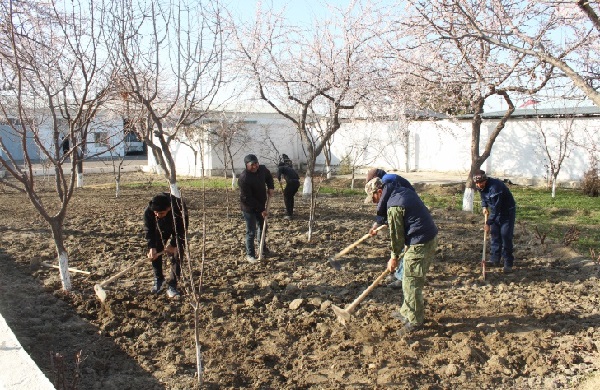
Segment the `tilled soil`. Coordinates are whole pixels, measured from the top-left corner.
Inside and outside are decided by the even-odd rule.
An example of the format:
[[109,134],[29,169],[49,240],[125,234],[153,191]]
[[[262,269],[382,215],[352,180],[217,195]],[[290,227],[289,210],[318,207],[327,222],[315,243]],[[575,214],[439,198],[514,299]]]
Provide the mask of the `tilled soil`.
[[[297,216],[292,222],[283,220],[282,194],[277,193],[269,220],[268,246],[273,253],[257,265],[244,262],[244,228],[236,191],[187,189],[184,182],[181,188],[190,208],[190,255],[196,265],[201,261],[204,240],[205,252],[198,316],[204,388],[327,389],[350,388],[492,389],[536,389],[575,388],[600,367],[599,265],[561,246],[550,243],[543,244],[520,223],[515,234],[516,265],[514,274],[504,275],[500,269],[489,269],[486,280],[482,280],[480,264],[483,240],[480,215],[439,209],[431,210],[439,229],[438,252],[425,288],[426,320],[424,328],[403,339],[395,335],[401,324],[389,315],[401,304],[402,292],[383,286],[374,289],[345,326],[338,322],[331,305],[344,306],[355,300],[384,270],[390,246],[385,230],[342,258],[343,269],[337,273],[328,263],[329,258],[365,234],[372,221],[375,206],[362,204],[363,197],[319,196],[317,219],[311,242],[307,241],[308,203],[297,197]],[[55,249],[47,227],[25,197],[6,188],[0,194],[3,239],[0,248],[0,310],[22,344],[53,382],[59,373],[77,389],[189,389],[197,385],[192,292],[188,286],[180,300],[170,300],[165,293],[151,296],[152,274],[149,262],[115,282],[108,291],[106,303],[99,302],[92,287],[145,256],[142,228],[142,211],[153,194],[169,188],[150,185],[161,177],[124,174],[124,184],[135,181],[141,185],[123,188],[117,198],[109,175],[87,175],[84,189],[77,189],[69,208],[65,232],[71,267],[92,272],[89,276],[72,273],[73,292],[64,294],[56,269],[33,266],[40,261],[55,263]],[[62,354],[65,368],[61,370],[51,364],[50,354]],[[462,188],[428,186],[418,191],[454,191],[460,194]],[[194,281],[199,282],[201,268],[194,265]],[[76,354],[81,350],[81,360],[76,366]]]

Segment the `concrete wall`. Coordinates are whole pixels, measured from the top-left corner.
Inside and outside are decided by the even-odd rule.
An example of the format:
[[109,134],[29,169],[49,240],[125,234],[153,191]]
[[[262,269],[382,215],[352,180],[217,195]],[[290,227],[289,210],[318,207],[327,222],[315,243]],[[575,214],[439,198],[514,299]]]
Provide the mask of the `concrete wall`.
[[[401,120],[375,122],[363,121],[345,122],[332,139],[332,164],[339,169],[342,162],[351,162],[361,174],[373,166],[396,172],[419,171],[445,172],[467,176],[470,168],[471,120],[412,121]],[[600,145],[600,119],[583,117],[573,119],[555,118],[516,118],[509,120],[494,144],[491,155],[482,167],[492,176],[509,179],[517,183],[541,185],[546,182],[548,174],[548,159],[544,151],[540,128],[545,130],[551,155],[557,160],[560,136],[568,129],[572,129],[572,139],[569,143],[569,153],[562,164],[558,180],[562,186],[575,186],[591,165],[590,151],[584,145]],[[292,123],[277,114],[249,113],[237,115],[244,120],[246,130],[233,144],[232,149],[237,175],[244,168],[243,157],[249,153],[256,154],[262,164],[274,169],[279,155],[285,153],[297,164],[306,164],[306,158],[298,134]],[[200,160],[194,158],[191,148],[183,143],[175,143],[172,147],[176,160],[178,173],[182,175],[200,176]],[[207,137],[201,141],[206,152],[204,162],[207,175],[223,175],[223,148]],[[483,123],[480,149],[483,149],[498,120],[486,119]],[[317,158],[318,168],[324,166],[325,160],[322,154]],[[149,167],[156,167],[154,159],[149,154]]]
[[[370,167],[377,167],[392,171],[432,171],[464,174],[466,180],[470,167],[471,122],[467,120],[455,121],[443,120],[439,121],[414,121],[407,123],[379,122],[357,122],[344,124],[335,135],[332,150],[335,157],[333,161],[338,163],[348,155],[363,172]],[[557,118],[511,118],[494,143],[491,155],[482,166],[490,175],[528,184],[544,184],[548,175],[548,158],[544,149],[540,128],[545,130],[549,150],[553,159],[558,160],[560,141],[567,129],[572,129],[572,138],[569,142],[569,151],[561,166],[558,181],[561,185],[574,186],[591,167],[591,157],[589,149],[585,145],[600,145],[600,120],[596,118],[577,118],[573,119]],[[482,125],[481,151],[499,120],[485,120]],[[322,157],[318,162],[325,163]]]

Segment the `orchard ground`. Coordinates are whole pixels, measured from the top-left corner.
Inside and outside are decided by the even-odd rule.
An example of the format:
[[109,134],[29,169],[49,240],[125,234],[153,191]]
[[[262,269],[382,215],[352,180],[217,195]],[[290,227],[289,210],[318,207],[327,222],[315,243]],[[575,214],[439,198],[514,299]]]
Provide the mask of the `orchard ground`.
[[[307,242],[308,204],[297,197],[297,217],[285,222],[280,191],[273,202],[268,243],[273,253],[257,265],[244,262],[244,222],[240,215],[237,191],[208,190],[206,194],[206,252],[200,310],[200,335],[204,372],[204,388],[336,389],[340,388],[515,389],[593,388],[599,385],[594,376],[600,366],[600,292],[598,288],[600,265],[552,241],[541,244],[532,232],[518,225],[515,233],[516,261],[515,273],[506,276],[497,269],[489,270],[487,280],[482,280],[480,265],[483,235],[480,215],[453,210],[431,209],[440,230],[438,252],[425,288],[426,327],[405,339],[396,337],[400,324],[389,315],[402,301],[401,291],[380,286],[365,299],[346,327],[338,323],[330,305],[344,306],[356,299],[385,268],[390,246],[386,233],[372,238],[341,259],[344,268],[336,273],[326,260],[365,234],[372,221],[375,206],[362,204],[363,196],[320,196],[312,242]],[[5,187],[0,194],[2,244],[0,248],[0,311],[23,346],[53,382],[59,370],[51,365],[50,354],[63,355],[65,382],[76,380],[78,389],[186,389],[195,387],[194,321],[188,293],[179,300],[169,300],[165,294],[151,295],[152,276],[150,263],[114,282],[104,305],[98,300],[92,287],[145,256],[141,213],[152,195],[169,187],[152,185],[165,182],[161,176],[124,172],[122,181],[139,185],[125,188],[116,199],[112,175],[86,175],[86,188],[77,189],[69,207],[65,232],[71,267],[92,272],[89,276],[72,273],[73,291],[64,295],[57,270],[34,266],[41,261],[55,263],[55,252],[48,228],[25,197]],[[191,211],[189,238],[191,255],[200,258],[203,198],[200,191],[181,186]],[[418,192],[449,192],[462,196],[462,185],[428,185],[417,186]],[[48,202],[54,197],[50,182],[42,182]],[[349,179],[336,179],[327,184],[348,187]],[[365,180],[357,180],[358,189]]]

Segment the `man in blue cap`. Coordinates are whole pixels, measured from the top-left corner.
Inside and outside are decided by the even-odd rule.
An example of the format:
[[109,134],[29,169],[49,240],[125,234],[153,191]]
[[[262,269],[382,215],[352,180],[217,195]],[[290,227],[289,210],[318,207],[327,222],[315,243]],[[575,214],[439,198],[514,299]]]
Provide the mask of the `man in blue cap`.
[[[376,233],[375,229],[382,224],[388,224],[391,242],[391,254],[387,266],[388,271],[395,272],[403,254],[404,270],[402,285],[403,291],[403,302],[400,310],[391,314],[393,318],[399,319],[403,327],[397,332],[400,337],[421,329],[424,321],[424,305],[423,290],[427,273],[436,252],[438,228],[435,224],[431,215],[415,191],[394,183],[384,184],[380,178],[376,177],[368,182],[365,187],[366,196],[365,203],[370,202],[377,204],[377,212],[376,221],[370,231],[371,235]],[[390,195],[384,199],[384,191]]]

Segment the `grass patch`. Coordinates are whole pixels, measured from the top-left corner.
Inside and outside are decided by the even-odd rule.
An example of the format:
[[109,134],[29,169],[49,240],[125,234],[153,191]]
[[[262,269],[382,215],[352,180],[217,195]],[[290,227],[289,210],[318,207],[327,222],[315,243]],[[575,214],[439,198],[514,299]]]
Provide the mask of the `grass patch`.
[[[517,223],[524,222],[532,229],[536,226],[540,233],[545,233],[547,237],[557,242],[563,242],[566,234],[575,227],[579,232],[579,239],[572,243],[573,248],[580,253],[587,255],[591,249],[599,250],[600,236],[600,199],[584,195],[581,190],[558,188],[554,199],[549,190],[537,188],[513,186],[511,190],[517,204]],[[420,192],[420,196],[429,207],[458,210],[462,210],[462,193],[448,194],[438,193],[432,188]],[[475,210],[479,209],[479,195],[475,194]]]
[[[231,188],[231,178],[226,179],[221,177],[209,177],[211,178],[199,179],[188,179],[178,180],[178,184],[180,188],[202,188],[204,180],[204,183],[205,188],[214,189],[218,189]],[[151,187],[159,187],[164,188],[169,186],[165,180],[155,180],[153,181],[143,182],[139,182],[123,184],[122,186],[132,188],[153,186]]]

